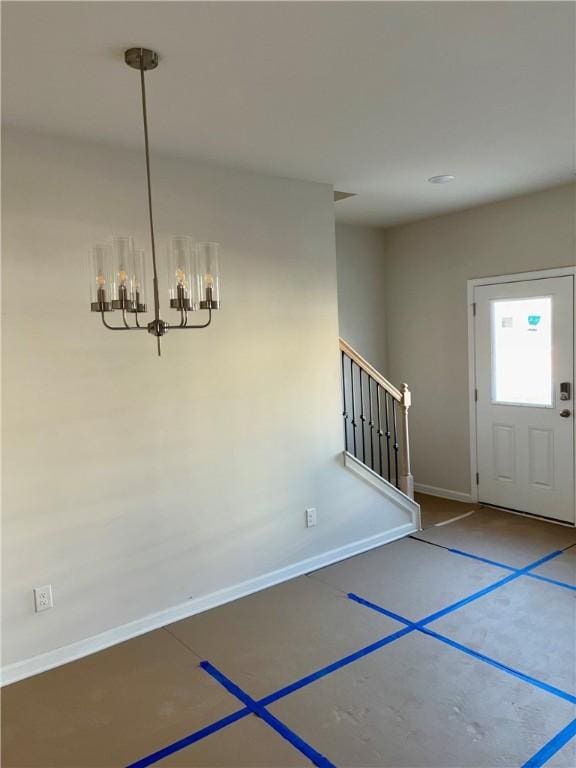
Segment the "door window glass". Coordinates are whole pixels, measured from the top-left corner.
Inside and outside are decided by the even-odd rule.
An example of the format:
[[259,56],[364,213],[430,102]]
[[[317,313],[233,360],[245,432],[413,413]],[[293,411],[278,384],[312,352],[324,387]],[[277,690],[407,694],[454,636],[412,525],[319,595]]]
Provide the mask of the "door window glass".
[[497,300],[492,301],[491,322],[492,356],[492,402],[499,403],[551,407],[553,403],[552,378],[552,300],[549,296],[536,298]]

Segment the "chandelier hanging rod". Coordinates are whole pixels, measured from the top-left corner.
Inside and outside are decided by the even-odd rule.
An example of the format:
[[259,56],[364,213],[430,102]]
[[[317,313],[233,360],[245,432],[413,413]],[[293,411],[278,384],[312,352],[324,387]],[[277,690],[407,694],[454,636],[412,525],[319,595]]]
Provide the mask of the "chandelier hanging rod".
[[128,49],[125,54],[125,60],[128,65],[134,67],[135,58],[139,65],[140,77],[145,153],[150,234],[153,269],[154,319],[159,355],[160,353],[160,318],[159,295],[154,226],[151,181],[148,126],[145,81],[145,71],[156,68],[158,64],[158,56],[156,52],[141,48],[141,49]]

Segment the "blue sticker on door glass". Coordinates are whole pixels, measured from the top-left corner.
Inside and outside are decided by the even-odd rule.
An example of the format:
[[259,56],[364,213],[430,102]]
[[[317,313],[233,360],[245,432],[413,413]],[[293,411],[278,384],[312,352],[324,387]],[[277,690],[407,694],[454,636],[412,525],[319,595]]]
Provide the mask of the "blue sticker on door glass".
[[528,321],[529,325],[533,326],[537,326],[540,323],[541,317],[540,315],[529,315],[528,317]]

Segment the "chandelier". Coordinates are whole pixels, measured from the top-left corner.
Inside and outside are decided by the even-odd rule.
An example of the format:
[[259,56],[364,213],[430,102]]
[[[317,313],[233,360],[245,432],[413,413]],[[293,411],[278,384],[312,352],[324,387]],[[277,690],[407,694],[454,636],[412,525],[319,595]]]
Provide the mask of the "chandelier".
[[[145,254],[136,248],[133,237],[126,236],[112,237],[108,242],[92,246],[90,265],[91,311],[100,313],[103,324],[107,329],[117,331],[131,331],[144,330],[156,337],[158,354],[161,354],[160,340],[168,331],[205,328],[211,323],[212,311],[220,309],[220,290],[221,286],[219,244],[211,242],[195,243],[190,236],[171,237],[167,247],[168,293],[170,307],[180,315],[175,323],[168,323],[160,318],[160,297],[153,216],[145,78],[145,72],[158,67],[158,54],[154,51],[141,47],[125,50],[125,63],[140,72],[149,223],[153,274],[152,285],[154,320],[141,323],[141,315],[147,312]],[[205,309],[208,314],[205,322],[197,325],[189,323],[189,313]],[[115,311],[121,312],[121,325],[111,325],[106,316]]]

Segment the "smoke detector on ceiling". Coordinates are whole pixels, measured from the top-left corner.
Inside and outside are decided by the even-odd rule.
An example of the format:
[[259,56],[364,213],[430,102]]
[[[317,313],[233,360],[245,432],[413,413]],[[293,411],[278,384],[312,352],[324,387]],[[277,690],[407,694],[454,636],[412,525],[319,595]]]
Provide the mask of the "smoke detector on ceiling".
[[455,181],[455,176],[448,174],[444,174],[442,175],[436,175],[428,178],[428,182],[435,184],[446,184]]

